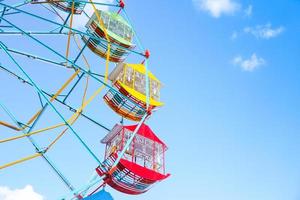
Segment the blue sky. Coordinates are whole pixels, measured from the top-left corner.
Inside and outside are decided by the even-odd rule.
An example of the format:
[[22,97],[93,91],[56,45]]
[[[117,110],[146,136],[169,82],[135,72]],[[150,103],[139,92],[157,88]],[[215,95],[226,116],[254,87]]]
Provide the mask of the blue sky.
[[[169,179],[155,186],[152,190],[140,196],[128,196],[107,188],[115,199],[172,200],[188,199],[197,200],[300,200],[300,159],[299,155],[300,129],[300,75],[299,71],[300,33],[300,1],[296,0],[253,1],[247,0],[221,0],[149,1],[127,0],[126,5],[127,11],[144,46],[151,50],[150,69],[164,84],[162,99],[166,105],[155,113],[148,122],[152,129],[170,146],[167,155],[167,169],[172,175]],[[55,199],[68,191],[43,160],[37,159],[0,171],[0,200],[10,200],[7,193],[14,195],[27,185],[31,185],[36,193],[41,194],[36,199]],[[48,154],[76,187],[86,183],[96,164],[69,132]],[[39,107],[39,102],[32,88],[24,85],[0,71],[1,99],[21,121],[26,121]],[[71,75],[71,71],[32,60],[15,57],[41,87],[53,92]],[[102,158],[105,147],[98,142],[107,133],[84,119],[81,119],[73,126],[93,150]],[[0,145],[0,164],[34,153],[34,148],[25,140]],[[10,47],[46,56],[56,60],[60,59],[21,35],[13,37],[0,35],[0,40]],[[120,120],[102,101],[102,94],[87,107],[86,113],[110,127]],[[51,25],[26,17],[19,18],[9,17],[27,30],[50,29]],[[42,40],[64,54],[67,38],[41,37]],[[60,121],[50,108],[37,128],[42,128]],[[87,51],[85,51],[94,70],[104,72],[104,61]],[[60,129],[35,137],[41,146],[45,145],[59,133]],[[84,86],[83,82],[68,102],[74,105],[78,105]],[[11,70],[18,71],[1,51],[0,63],[10,66]],[[45,9],[35,11],[45,17],[58,20]],[[15,133],[5,128],[0,128],[2,138],[8,137]],[[66,117],[71,116],[70,112],[59,105],[55,104]],[[91,81],[89,95],[98,87],[97,83]],[[1,110],[0,119],[9,119]],[[128,62],[137,59],[130,55]],[[30,187],[23,189],[33,193]]]

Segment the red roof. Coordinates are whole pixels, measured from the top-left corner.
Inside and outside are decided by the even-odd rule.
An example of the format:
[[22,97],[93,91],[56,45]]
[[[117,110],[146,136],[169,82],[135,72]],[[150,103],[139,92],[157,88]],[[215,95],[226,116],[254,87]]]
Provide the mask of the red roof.
[[[140,128],[137,133],[137,134],[145,137],[163,145],[165,147],[166,147],[165,143],[158,138],[155,134],[150,128],[150,127],[143,123],[140,127]],[[123,126],[124,128],[129,130],[133,132],[136,128],[139,125],[131,125],[129,126]]]

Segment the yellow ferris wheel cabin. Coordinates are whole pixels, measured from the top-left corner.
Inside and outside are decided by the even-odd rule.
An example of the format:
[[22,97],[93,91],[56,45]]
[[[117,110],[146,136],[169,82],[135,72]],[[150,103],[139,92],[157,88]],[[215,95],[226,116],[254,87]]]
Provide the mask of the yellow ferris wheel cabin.
[[[123,117],[135,121],[140,121],[143,116],[147,110],[146,101],[147,103],[146,90],[146,67],[142,64],[137,64],[119,63],[113,71],[109,74],[109,79],[112,83],[114,89],[110,89],[104,97],[104,101],[117,113]],[[148,111],[150,111],[157,107],[164,105],[160,100],[160,96],[161,82],[148,70],[149,84],[149,106]]]

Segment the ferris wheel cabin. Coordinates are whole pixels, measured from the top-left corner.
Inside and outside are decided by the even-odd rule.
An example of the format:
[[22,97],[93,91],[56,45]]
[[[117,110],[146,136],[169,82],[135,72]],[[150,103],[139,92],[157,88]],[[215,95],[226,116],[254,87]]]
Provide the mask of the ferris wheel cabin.
[[[112,62],[123,62],[128,54],[128,50],[132,49],[136,46],[132,43],[133,35],[133,31],[130,25],[117,13],[106,11],[97,10],[107,32],[107,34],[112,45],[111,44],[110,56],[109,60]],[[103,28],[99,22],[96,13],[94,13],[86,25],[87,33],[93,37],[83,36],[83,40],[92,51],[101,57],[105,59],[107,58],[108,43]],[[94,38],[100,38],[98,40]]]
[[137,126],[138,125],[126,126],[116,124],[112,130],[101,142],[106,144],[105,161],[96,170],[99,176],[107,175],[105,179],[106,183],[115,189],[123,193],[135,195],[143,193],[149,190],[152,185],[169,177],[171,175],[165,173],[165,154],[167,147],[153,132],[147,125],[143,124],[141,126],[134,138],[129,148],[128,148],[113,172],[110,174],[109,172],[111,169],[118,156],[118,153],[122,151],[128,140],[132,135]]
[[[146,100],[147,102],[146,93],[146,70],[144,64],[135,64],[119,63],[115,69],[110,73],[109,78],[112,81],[113,89],[112,88],[104,95],[104,100],[109,106],[113,110],[118,114],[123,117],[135,121],[140,121],[147,111]],[[149,106],[148,111],[152,110],[163,105],[160,101],[160,92],[161,84],[159,80],[150,72],[148,72],[149,82]]]
[[[71,13],[72,11],[72,9],[73,1],[68,0],[64,1],[60,0],[31,0],[31,3],[44,3],[46,2],[61,10],[65,12]],[[85,2],[78,2],[75,0],[74,3],[74,14],[80,14],[82,13],[84,8],[86,4]]]

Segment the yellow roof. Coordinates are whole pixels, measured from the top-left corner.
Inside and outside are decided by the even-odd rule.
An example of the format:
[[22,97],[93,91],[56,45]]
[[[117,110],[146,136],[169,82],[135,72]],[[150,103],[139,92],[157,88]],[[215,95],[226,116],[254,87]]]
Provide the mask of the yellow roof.
[[[145,65],[141,64],[132,64],[124,63],[124,64],[133,68],[134,70],[139,72],[143,74],[146,74],[146,69]],[[156,77],[148,70],[148,74],[149,78],[157,81],[160,82],[158,78]]]

